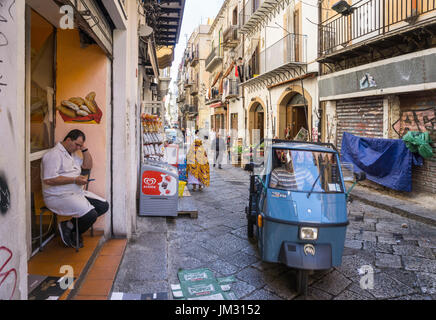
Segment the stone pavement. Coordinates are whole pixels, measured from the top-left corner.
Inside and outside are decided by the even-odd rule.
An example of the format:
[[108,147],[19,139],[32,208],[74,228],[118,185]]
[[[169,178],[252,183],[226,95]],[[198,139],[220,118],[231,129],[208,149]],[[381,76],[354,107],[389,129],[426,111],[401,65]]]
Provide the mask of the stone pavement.
[[[232,286],[232,290],[240,300],[269,300],[302,299],[295,292],[295,272],[282,265],[261,262],[255,243],[251,245],[246,236],[246,222],[244,209],[248,200],[249,173],[226,164],[223,170],[211,169],[211,186],[201,192],[191,192],[199,211],[198,219],[191,219],[188,215],[175,218],[138,218],[138,230],[128,245],[113,288],[113,292],[140,293],[167,292],[171,300],[170,285],[178,282],[177,274],[178,268],[189,269],[207,267],[214,271],[217,277],[233,275],[238,279]],[[349,299],[353,300],[396,299],[436,299],[436,227],[377,208],[356,199],[349,207],[350,224],[348,228],[343,259],[341,267],[312,274],[309,280],[309,299]],[[368,265],[374,272],[374,289],[362,289],[360,284],[362,277],[358,271]]]
[[[410,201],[415,199],[402,199],[398,197],[394,197],[370,188],[357,186],[352,190],[353,198],[376,207],[387,210],[405,217],[435,226],[436,226],[436,201],[434,197],[431,199],[417,199],[420,201]],[[430,201],[433,203],[426,203]]]

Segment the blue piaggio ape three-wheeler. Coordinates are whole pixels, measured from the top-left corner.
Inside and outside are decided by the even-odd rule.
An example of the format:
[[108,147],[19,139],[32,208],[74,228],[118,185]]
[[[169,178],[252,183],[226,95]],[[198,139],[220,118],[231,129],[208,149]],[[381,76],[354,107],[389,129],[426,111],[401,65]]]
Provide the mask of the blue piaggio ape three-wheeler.
[[332,144],[279,140],[266,140],[263,161],[251,164],[250,199],[246,209],[248,225],[248,237],[257,241],[262,261],[282,263],[289,267],[297,269],[297,292],[307,295],[308,275],[310,271],[325,270],[341,265],[347,227],[349,223],[347,215],[347,201],[349,193],[357,182],[366,179],[364,174],[355,175],[353,185],[347,192],[338,152]]

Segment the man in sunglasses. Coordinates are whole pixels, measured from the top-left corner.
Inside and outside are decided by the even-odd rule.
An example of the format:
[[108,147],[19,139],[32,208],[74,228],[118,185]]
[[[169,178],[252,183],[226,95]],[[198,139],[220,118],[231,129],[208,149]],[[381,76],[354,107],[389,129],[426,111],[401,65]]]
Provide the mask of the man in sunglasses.
[[[44,155],[42,161],[42,171],[41,175],[42,181],[44,202],[48,209],[58,215],[72,217],[71,220],[61,222],[58,226],[63,243],[69,247],[74,247],[77,231],[79,234],[79,247],[83,247],[83,240],[81,235],[89,229],[94,224],[98,217],[107,212],[109,208],[108,202],[104,199],[88,191],[83,190],[89,181],[87,175],[90,171],[93,165],[92,157],[85,145],[86,136],[83,132],[77,129],[69,132],[63,141],[59,143]],[[73,219],[78,219],[78,230],[76,230],[76,223]]]

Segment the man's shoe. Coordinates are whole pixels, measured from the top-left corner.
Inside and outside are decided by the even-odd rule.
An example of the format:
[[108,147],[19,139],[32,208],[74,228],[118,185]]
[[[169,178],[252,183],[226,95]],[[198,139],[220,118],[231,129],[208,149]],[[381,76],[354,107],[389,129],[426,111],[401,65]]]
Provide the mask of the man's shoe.
[[223,166],[219,165],[219,169],[222,169],[222,167]]
[[72,240],[72,230],[68,228],[67,223],[69,221],[64,221],[60,223],[59,222],[58,226],[61,238],[63,243],[68,247],[72,247],[74,246]]

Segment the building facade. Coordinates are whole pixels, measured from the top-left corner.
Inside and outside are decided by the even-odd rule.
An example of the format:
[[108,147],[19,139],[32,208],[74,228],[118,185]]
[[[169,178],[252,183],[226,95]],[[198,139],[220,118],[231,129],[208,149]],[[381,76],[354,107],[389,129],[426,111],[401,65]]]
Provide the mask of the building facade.
[[[324,113],[323,120],[324,124],[323,140],[334,143],[340,148],[343,132],[347,131],[358,136],[379,138],[400,139],[409,131],[428,132],[434,142],[436,137],[435,125],[436,75],[433,67],[436,56],[434,34],[436,27],[436,5],[435,1],[399,0],[390,1],[370,0],[350,1],[343,5],[342,12],[334,15],[330,9],[336,1],[324,1],[325,6],[320,8],[321,24],[319,30],[319,56],[318,60],[321,64],[321,74],[319,78],[319,94]],[[423,167],[413,167],[413,191],[436,192],[436,161],[434,157],[424,161]]]
[[293,1],[279,0],[277,1],[245,1],[239,15],[244,45],[242,59],[238,62],[242,70],[244,105],[246,116],[245,126],[246,130],[244,138],[247,144],[253,144],[264,138],[270,138],[277,137],[283,139],[307,138],[317,141],[318,137],[319,115],[317,81],[318,68],[316,46],[318,37],[317,26],[317,10],[315,6],[303,1]]

